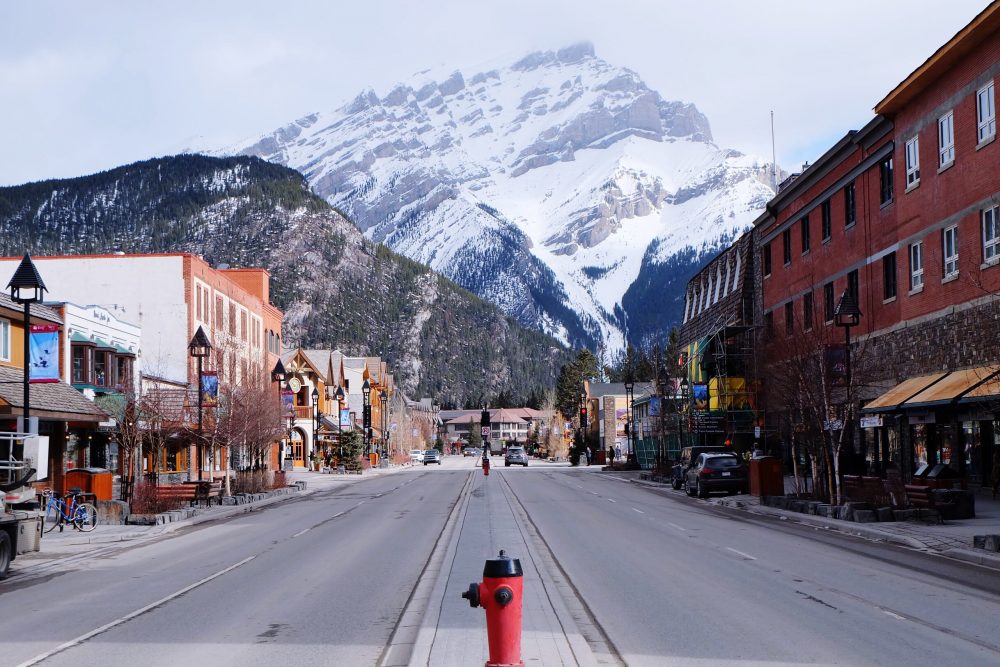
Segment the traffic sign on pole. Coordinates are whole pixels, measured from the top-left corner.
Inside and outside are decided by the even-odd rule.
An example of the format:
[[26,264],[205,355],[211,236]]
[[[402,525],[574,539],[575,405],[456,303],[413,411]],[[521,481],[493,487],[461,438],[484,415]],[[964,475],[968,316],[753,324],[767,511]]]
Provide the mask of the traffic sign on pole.
[[491,431],[491,427],[487,426],[483,426],[481,429],[481,435],[484,437],[490,437]]

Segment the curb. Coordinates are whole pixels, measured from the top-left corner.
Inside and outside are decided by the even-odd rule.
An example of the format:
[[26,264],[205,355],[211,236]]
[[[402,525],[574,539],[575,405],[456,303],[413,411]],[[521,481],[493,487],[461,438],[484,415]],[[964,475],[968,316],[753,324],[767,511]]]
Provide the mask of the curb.
[[985,551],[953,548],[940,551],[942,555],[958,560],[1000,570],[1000,553],[996,553]]

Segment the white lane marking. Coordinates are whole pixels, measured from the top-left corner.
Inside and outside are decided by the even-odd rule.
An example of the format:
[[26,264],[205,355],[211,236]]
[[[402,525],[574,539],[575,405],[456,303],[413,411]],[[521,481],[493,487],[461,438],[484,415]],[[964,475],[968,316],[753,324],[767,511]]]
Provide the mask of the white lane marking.
[[162,605],[235,569],[255,559],[256,555],[245,558],[238,562],[156,601],[67,642],[47,652],[38,655],[22,663],[17,667],[29,667],[40,663],[55,655],[80,644],[90,639]]
[[751,560],[756,560],[756,558],[738,550],[726,546],[726,549],[746,559]]
[[577,484],[577,486],[576,484],[577,488],[581,488],[581,489],[583,488],[582,485]]
[[607,498],[608,501],[614,503],[617,501],[611,498]]
[[346,512],[342,511],[334,515],[334,518],[336,518],[341,516]]
[[591,491],[589,493],[593,494],[591,495],[599,496],[599,493]]
[[684,531],[688,530],[687,529],[681,526],[671,522],[667,522],[669,526],[670,526],[678,530]]
[[310,530],[311,530],[311,527],[302,530],[292,536],[292,538],[296,538],[304,534]]
[[883,609],[882,611],[887,615],[895,619],[904,621],[907,620],[906,618],[893,612],[889,611]]
[[359,507],[365,503],[365,500],[362,500],[358,502],[355,507]]
[[632,507],[631,509],[641,514],[644,514],[644,511],[640,510],[636,508]]

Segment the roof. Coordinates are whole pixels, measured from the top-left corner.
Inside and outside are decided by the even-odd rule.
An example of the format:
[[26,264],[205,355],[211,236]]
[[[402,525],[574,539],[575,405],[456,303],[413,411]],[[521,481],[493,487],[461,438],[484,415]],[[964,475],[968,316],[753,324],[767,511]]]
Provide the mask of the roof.
[[[30,313],[32,320],[37,319],[44,320],[55,323],[62,324],[63,320],[57,311],[52,308],[39,303],[33,303],[30,307]],[[23,305],[16,302],[12,299],[8,293],[0,292],[0,307],[23,313]]]
[[[66,421],[86,421],[97,422],[107,420],[108,415],[74,388],[60,381],[55,383],[37,383],[30,386],[29,398],[31,413],[36,416]],[[0,405],[7,405],[20,411],[24,408],[23,393],[23,369],[0,365]]]
[[1000,2],[994,1],[946,43],[939,48],[922,64],[901,82],[874,107],[875,112],[881,114],[891,114],[897,112],[926,88],[931,85],[944,73],[991,35],[1000,29]]
[[947,404],[961,397],[974,388],[980,386],[988,379],[994,378],[1000,371],[1000,365],[974,368],[952,372],[938,381],[906,400],[902,407],[909,408],[929,407]]
[[942,372],[928,375],[919,376],[907,379],[893,387],[863,407],[863,412],[891,411],[899,406],[915,395],[942,379],[947,373]]
[[[593,382],[589,384],[589,391],[588,398],[593,399],[608,395],[621,396],[626,396],[625,383],[605,383]],[[654,385],[650,382],[635,382],[633,389],[633,395],[637,397],[641,395],[655,393]]]
[[318,349],[303,349],[299,348],[310,364],[317,372],[321,379],[325,381],[329,370],[329,366],[331,351]]

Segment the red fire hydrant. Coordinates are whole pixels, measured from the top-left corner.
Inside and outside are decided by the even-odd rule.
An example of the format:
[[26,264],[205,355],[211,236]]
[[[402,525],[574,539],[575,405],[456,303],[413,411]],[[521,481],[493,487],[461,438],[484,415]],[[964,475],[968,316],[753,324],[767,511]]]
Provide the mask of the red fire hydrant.
[[471,607],[483,606],[486,613],[489,653],[489,659],[485,667],[525,667],[521,657],[521,639],[523,574],[519,559],[508,557],[502,549],[498,558],[487,560],[485,564],[482,583],[472,583],[462,597],[468,600]]
[[484,456],[482,463],[483,473],[484,471],[484,476],[488,476],[490,468],[490,462],[488,457]]

